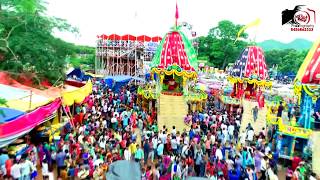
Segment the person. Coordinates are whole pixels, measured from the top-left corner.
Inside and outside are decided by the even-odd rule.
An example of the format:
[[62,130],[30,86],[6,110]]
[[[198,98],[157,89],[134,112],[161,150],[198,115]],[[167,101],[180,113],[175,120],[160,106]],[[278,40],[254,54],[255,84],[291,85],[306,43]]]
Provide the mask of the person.
[[172,128],[171,134],[172,136],[176,136],[176,127],[174,125]]
[[319,111],[317,111],[313,114],[314,118],[314,123],[315,129],[320,129],[320,109],[317,110]]
[[125,160],[130,161],[131,159],[131,154],[128,148],[129,147],[126,147],[124,152],[124,156]]
[[30,161],[24,157],[20,159],[21,163],[21,170],[20,168],[21,172],[21,178],[24,180],[29,180],[31,179],[31,175],[36,169],[31,161]]
[[250,146],[252,143],[254,139],[254,131],[252,127],[247,131],[247,137],[248,145]]
[[293,171],[291,166],[290,165],[287,169],[286,176],[286,180],[292,180],[293,176]]
[[144,162],[146,165],[148,160],[150,149],[150,144],[148,140],[145,140],[143,147],[144,155]]
[[267,179],[266,178],[266,173],[267,169],[268,165],[267,167],[268,158],[269,157],[265,156],[261,159],[261,165],[260,169],[261,175],[260,179],[263,180]]
[[294,106],[291,100],[290,100],[288,104],[288,116],[289,122],[291,120],[292,116],[294,113]]
[[174,161],[172,165],[171,172],[171,179],[174,180],[179,180],[181,179],[182,171],[181,173],[181,168],[178,160],[177,159],[175,160]]
[[172,151],[174,155],[179,155],[176,153],[178,153],[177,149],[178,151],[178,143],[176,137],[177,136],[173,136],[171,139],[171,143],[170,141],[171,145]]
[[78,178],[81,179],[87,179],[89,175],[89,171],[88,170],[83,164],[80,168],[80,171],[78,173]]
[[197,176],[201,175],[200,174],[200,166],[203,159],[203,153],[201,148],[200,145],[197,145],[195,152],[195,158],[194,156],[195,162],[195,171]]
[[44,159],[41,164],[42,168],[42,173],[43,179],[45,179],[49,178],[49,171],[48,164],[46,159]]
[[273,168],[275,168],[271,165],[267,167],[266,175],[268,180],[278,180],[278,176],[274,173]]
[[11,173],[12,177],[16,180],[20,180],[21,178],[21,166],[18,160],[16,159],[14,159],[14,163],[12,167],[11,168]]
[[8,154],[4,152],[0,149],[0,166],[1,168],[4,164],[5,166],[5,163],[9,158]]
[[137,145],[137,152],[136,150],[135,154],[134,158],[135,156],[135,161],[138,162],[140,162],[144,157],[144,153],[142,149],[140,148],[138,144]]
[[258,116],[258,112],[259,110],[257,106],[256,106],[252,109],[253,117],[254,122],[256,122]]
[[302,160],[300,156],[300,154],[296,153],[292,160],[292,162],[291,166],[293,171],[295,171],[299,164]]
[[277,117],[281,117],[280,118],[282,117],[282,113],[284,109],[284,107],[282,103],[282,101],[281,101],[277,111]]
[[161,158],[163,154],[164,150],[164,145],[160,139],[158,142],[157,150],[157,154],[159,158]]
[[66,156],[65,152],[63,152],[61,148],[60,150],[59,148],[58,153],[56,156],[56,160],[57,166],[58,176],[60,176],[60,173],[62,169],[64,169],[65,164],[64,163]]
[[317,178],[316,174],[313,172],[312,171],[309,177],[309,180],[316,180]]

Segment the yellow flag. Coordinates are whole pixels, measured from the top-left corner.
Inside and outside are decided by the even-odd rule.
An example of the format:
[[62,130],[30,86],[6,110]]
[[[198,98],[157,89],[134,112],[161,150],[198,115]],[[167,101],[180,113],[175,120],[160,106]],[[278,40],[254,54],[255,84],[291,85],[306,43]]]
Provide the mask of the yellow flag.
[[254,21],[244,26],[238,31],[236,40],[235,41],[235,42],[239,39],[241,34],[247,29],[251,27],[260,25],[261,20],[260,19],[259,17],[258,19],[257,19]]

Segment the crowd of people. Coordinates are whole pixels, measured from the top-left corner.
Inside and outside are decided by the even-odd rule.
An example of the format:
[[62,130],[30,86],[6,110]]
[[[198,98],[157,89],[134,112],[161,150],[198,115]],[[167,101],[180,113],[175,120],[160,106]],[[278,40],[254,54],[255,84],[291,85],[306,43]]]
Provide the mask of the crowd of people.
[[[277,172],[277,167],[280,148],[275,137],[275,128],[264,129],[257,133],[249,123],[245,131],[240,132],[242,113],[242,107],[235,112],[227,112],[213,96],[208,99],[205,109],[201,112],[190,112],[186,117],[191,123],[190,129],[185,129],[180,132],[174,127],[157,127],[157,114],[155,109],[150,110],[142,108],[137,102],[138,96],[132,85],[126,85],[116,92],[97,84],[86,102],[75,107],[75,114],[70,122],[63,127],[60,133],[60,140],[52,142],[37,142],[29,152],[20,156],[9,156],[3,151],[0,156],[1,178],[25,180],[33,179],[40,174],[46,179],[54,179],[55,175],[60,179],[105,179],[111,164],[116,161],[121,160],[131,161],[139,164],[141,168],[141,179],[148,180],[183,180],[190,176],[196,176],[214,180],[228,180],[249,179],[247,180],[268,179],[273,180],[278,179]],[[292,167],[292,176],[288,173],[290,179],[301,179],[304,174],[303,169],[304,165],[301,160],[296,167]],[[255,117],[258,122],[259,117]]]

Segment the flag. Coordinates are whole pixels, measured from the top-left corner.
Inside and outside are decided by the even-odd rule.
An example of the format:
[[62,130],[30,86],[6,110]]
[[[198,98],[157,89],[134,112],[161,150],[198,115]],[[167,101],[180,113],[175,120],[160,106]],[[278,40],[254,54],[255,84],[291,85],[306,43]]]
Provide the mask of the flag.
[[176,6],[175,19],[175,24],[177,28],[177,21],[179,17],[178,7],[177,2],[176,0]]
[[244,26],[238,31],[236,40],[235,41],[235,42],[239,39],[241,34],[247,29],[251,27],[260,25],[261,20],[259,18],[254,21]]
[[178,19],[179,17],[178,6],[176,1],[176,7],[175,18]]

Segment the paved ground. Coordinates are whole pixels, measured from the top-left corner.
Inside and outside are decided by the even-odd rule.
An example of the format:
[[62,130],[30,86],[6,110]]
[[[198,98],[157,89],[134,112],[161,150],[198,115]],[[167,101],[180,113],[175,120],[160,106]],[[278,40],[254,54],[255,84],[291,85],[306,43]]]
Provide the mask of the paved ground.
[[188,129],[188,127],[184,122],[184,118],[187,114],[188,112],[187,105],[183,96],[175,96],[165,95],[161,94],[160,97],[159,113],[158,118],[158,123],[159,129],[162,129],[163,125],[167,127],[169,131],[171,130],[172,126],[175,126],[177,130],[178,131],[182,132],[184,128],[185,129]]
[[243,104],[244,110],[241,123],[240,132],[241,132],[246,129],[246,128],[249,122],[253,126],[255,133],[259,133],[262,129],[264,127],[266,127],[266,120],[267,108],[265,107],[261,109],[259,109],[258,114],[258,118],[256,122],[254,122],[253,117],[252,109],[256,106],[258,106],[258,103],[255,101],[251,101],[244,99],[243,100]]

